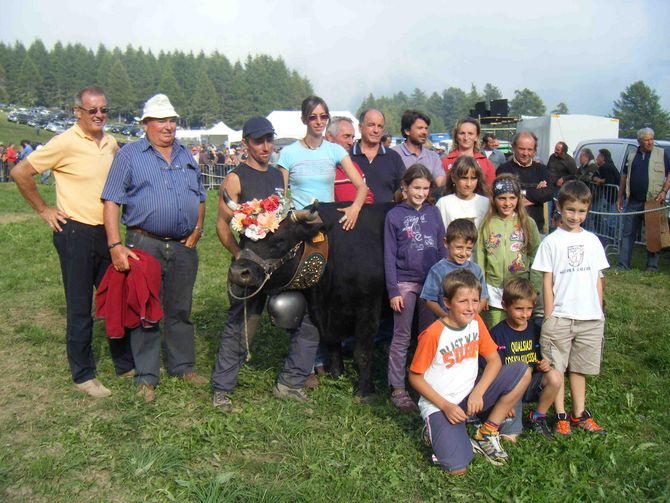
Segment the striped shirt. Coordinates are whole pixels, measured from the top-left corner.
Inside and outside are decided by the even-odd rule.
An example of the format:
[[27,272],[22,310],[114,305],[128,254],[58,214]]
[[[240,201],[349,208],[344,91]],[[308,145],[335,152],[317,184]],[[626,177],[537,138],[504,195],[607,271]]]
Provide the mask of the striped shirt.
[[152,234],[177,238],[188,236],[195,228],[197,221],[199,204],[205,201],[206,197],[199,168],[190,152],[176,140],[173,144],[170,164],[162,156],[145,137],[122,148],[114,159],[100,199],[123,205],[122,223],[129,227],[138,227]]

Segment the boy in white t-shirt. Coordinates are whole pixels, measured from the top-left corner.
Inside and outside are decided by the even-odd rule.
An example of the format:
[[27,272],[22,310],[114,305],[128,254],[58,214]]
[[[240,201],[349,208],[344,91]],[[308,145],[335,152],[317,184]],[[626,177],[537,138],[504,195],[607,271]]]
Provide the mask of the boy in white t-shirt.
[[581,228],[586,219],[592,200],[590,189],[582,181],[572,181],[563,185],[558,195],[557,206],[561,216],[560,226],[542,241],[531,268],[543,272],[544,320],[540,340],[542,355],[551,361],[553,366],[562,373],[568,371],[572,403],[572,413],[569,419],[566,413],[564,403],[564,384],[559,391],[554,404],[557,415],[554,427],[556,433],[568,437],[574,428],[593,433],[605,434],[606,430],[597,424],[589,411],[585,409],[586,375],[598,375],[600,370],[604,331],[603,294],[603,276],[601,271],[609,267],[603,246],[596,235]]
[[[481,289],[481,283],[470,270],[458,269],[446,275],[443,282],[444,300],[448,309],[446,316],[436,321],[419,336],[418,345],[410,368],[409,382],[420,395],[419,407],[426,424],[436,462],[451,474],[465,474],[473,456],[473,450],[482,454],[493,464],[500,465],[507,461],[508,455],[500,445],[499,426],[521,398],[531,379],[530,367],[522,361],[503,366],[495,344],[478,314]],[[490,409],[488,418],[471,439],[467,434],[466,419]],[[481,354],[488,364],[478,380],[478,358]]]

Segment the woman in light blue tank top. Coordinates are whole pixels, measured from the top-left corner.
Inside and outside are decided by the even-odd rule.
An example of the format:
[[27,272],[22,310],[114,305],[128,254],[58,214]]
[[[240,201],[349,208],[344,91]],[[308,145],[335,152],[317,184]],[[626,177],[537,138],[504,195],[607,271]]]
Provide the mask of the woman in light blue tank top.
[[296,207],[301,208],[311,204],[315,198],[321,202],[334,202],[334,184],[336,167],[339,163],[357,190],[355,199],[350,206],[338,210],[344,213],[340,221],[345,230],[353,229],[361,208],[364,204],[368,189],[352,162],[347,152],[339,145],[326,141],[323,136],[330,120],[329,109],[324,100],[316,96],[310,96],[302,101],[302,121],[307,127],[306,137],[282,149],[278,165],[291,191],[291,196]]

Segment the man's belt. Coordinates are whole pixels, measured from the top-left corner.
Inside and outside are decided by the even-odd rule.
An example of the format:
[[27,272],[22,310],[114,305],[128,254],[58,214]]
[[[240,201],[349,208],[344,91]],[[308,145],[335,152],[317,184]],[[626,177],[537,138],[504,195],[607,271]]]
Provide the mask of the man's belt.
[[154,239],[162,241],[182,241],[186,237],[181,237],[161,236],[153,234],[142,229],[138,227],[129,227],[126,231],[139,234]]

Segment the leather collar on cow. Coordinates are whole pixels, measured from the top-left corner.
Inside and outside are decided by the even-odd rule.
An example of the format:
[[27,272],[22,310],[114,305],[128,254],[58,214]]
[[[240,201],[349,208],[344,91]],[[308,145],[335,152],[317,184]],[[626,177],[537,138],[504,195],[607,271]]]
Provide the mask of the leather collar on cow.
[[306,242],[300,262],[293,277],[283,289],[295,290],[306,289],[311,287],[317,284],[322,275],[326,265],[328,257],[328,240],[326,235],[320,231],[312,240]]

